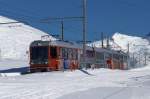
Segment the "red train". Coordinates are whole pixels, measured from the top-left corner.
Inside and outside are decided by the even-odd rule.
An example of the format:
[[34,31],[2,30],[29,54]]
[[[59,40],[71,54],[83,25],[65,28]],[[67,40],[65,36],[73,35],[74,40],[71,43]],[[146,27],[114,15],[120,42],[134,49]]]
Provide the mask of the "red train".
[[[78,44],[69,42],[59,41],[46,41],[38,40],[40,41],[35,41],[31,43],[30,48],[30,72],[37,72],[54,71],[68,69],[74,70],[75,69],[83,68],[82,46]],[[86,68],[102,68],[121,69],[127,69],[127,54],[122,52],[123,51],[116,51],[108,49],[96,48],[86,46]]]

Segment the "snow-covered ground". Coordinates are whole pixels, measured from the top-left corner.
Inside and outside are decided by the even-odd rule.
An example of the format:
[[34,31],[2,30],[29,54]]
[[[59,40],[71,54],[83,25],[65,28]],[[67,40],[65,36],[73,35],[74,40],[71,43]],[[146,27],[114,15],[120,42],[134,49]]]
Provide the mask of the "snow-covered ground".
[[150,71],[149,69],[141,70],[130,70],[126,71],[116,70],[101,69],[98,69],[94,70],[87,70],[91,75],[86,74],[81,71],[78,70],[71,72],[72,71],[58,72],[40,73],[24,75],[20,76],[10,77],[0,77],[0,99],[57,99],[55,98],[62,99],[114,99],[118,99],[122,98],[123,99],[150,99],[149,88],[150,90]]

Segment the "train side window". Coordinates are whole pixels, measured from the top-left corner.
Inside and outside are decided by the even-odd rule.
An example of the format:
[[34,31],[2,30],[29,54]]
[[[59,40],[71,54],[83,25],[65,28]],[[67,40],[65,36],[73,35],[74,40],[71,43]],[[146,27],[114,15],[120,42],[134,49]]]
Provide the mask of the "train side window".
[[102,60],[104,60],[104,53],[96,52],[96,58]]
[[68,49],[66,48],[62,48],[62,57],[66,59],[68,58]]
[[77,52],[76,54],[76,49],[73,49],[72,57],[73,59],[77,59],[76,56]]
[[60,48],[59,55],[60,53],[60,58],[63,58],[63,52],[62,54],[63,49],[62,51],[63,48]]
[[72,58],[71,57],[71,49],[68,49],[67,55],[68,53],[68,59]]
[[76,50],[76,59],[78,59],[78,50]]
[[62,57],[65,58],[65,48],[62,48]]
[[71,49],[71,58],[74,59],[73,55],[74,53],[74,49]]
[[57,58],[57,48],[56,47],[52,47],[51,46],[50,51],[51,58]]
[[73,49],[69,48],[68,51],[68,58],[71,59],[73,58]]
[[94,57],[94,51],[91,51],[87,50],[86,53],[87,57],[91,58]]

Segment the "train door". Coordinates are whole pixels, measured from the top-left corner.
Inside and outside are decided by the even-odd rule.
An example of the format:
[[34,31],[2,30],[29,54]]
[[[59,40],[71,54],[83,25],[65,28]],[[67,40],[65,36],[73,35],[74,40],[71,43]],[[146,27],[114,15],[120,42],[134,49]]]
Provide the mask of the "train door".
[[107,68],[112,69],[113,67],[113,54],[105,52],[104,54],[105,66]]
[[54,46],[50,46],[50,69],[53,70],[58,70],[58,60],[57,62],[58,54],[58,48]]
[[74,53],[73,51],[74,55],[73,53],[73,58],[75,61],[75,69],[79,68],[78,64],[79,66],[78,55],[78,49],[74,49]]
[[62,49],[64,48],[60,47],[58,49],[58,57],[59,65],[58,63],[59,67],[58,65],[59,70],[64,71],[64,61]]
[[69,58],[68,48],[62,48],[62,57],[64,61],[63,60],[63,65],[64,69],[69,69],[70,68],[69,65],[69,60],[68,56]]

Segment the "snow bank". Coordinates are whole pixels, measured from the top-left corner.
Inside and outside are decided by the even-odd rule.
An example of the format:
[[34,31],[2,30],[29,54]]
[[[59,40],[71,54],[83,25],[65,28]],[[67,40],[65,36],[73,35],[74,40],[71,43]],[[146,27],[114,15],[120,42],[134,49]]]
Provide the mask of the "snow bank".
[[22,74],[18,72],[19,73],[0,73],[0,77],[8,77],[19,76]]

